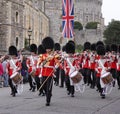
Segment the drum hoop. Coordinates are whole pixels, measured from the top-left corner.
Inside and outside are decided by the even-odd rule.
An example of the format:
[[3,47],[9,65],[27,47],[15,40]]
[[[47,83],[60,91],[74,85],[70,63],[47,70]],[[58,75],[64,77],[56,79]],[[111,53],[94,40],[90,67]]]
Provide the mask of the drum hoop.
[[16,72],[14,73],[10,76],[11,80],[13,78],[18,74],[20,73]]
[[[76,70],[70,74],[71,79],[72,78],[76,76],[79,72]],[[74,74],[74,75],[73,76],[73,74]]]
[[107,75],[111,73],[109,72],[104,73],[102,76],[101,74],[101,78],[103,78],[107,76]]

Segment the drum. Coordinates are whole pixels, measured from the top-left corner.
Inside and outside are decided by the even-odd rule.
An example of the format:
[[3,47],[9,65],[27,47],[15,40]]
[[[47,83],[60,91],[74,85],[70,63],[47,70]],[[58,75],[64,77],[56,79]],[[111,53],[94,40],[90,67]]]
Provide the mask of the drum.
[[35,69],[34,71],[33,69],[30,73],[30,75],[34,78],[36,73]]
[[107,72],[101,76],[101,80],[102,80],[104,84],[108,84],[112,82],[113,80],[113,78],[110,72]]
[[21,77],[20,73],[16,72],[13,74],[12,74],[10,78],[12,79],[12,81],[16,84],[20,83],[22,80],[22,75]]
[[80,72],[76,71],[74,71],[74,72],[70,74],[70,78],[72,79],[73,83],[75,83],[75,84],[80,82],[82,78],[82,74]]

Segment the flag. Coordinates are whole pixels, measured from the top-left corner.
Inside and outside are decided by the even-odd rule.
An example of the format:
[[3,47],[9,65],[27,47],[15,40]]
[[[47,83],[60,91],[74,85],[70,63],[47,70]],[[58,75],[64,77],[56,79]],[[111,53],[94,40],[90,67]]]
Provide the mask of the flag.
[[73,28],[74,26],[74,5],[73,0],[62,0],[62,34],[64,38],[73,38],[74,34]]

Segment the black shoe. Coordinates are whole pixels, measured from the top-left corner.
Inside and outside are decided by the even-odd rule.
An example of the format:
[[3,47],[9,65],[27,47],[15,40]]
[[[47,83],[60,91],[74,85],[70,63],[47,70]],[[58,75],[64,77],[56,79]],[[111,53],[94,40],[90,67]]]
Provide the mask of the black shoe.
[[74,97],[74,94],[72,94],[71,97]]
[[45,96],[45,93],[40,94],[43,96]]
[[14,97],[17,95],[14,93],[11,95]]
[[58,87],[63,88],[63,86],[60,86]]
[[35,92],[35,89],[32,89],[32,92]]
[[28,89],[31,90],[32,90],[32,88]]
[[40,96],[42,93],[41,92],[37,95]]
[[105,99],[105,94],[101,94],[103,93],[100,94],[102,99]]
[[70,95],[70,92],[68,90],[67,94]]
[[47,101],[46,106],[50,106],[50,103],[48,102]]
[[12,91],[10,95],[13,95],[13,93]]
[[118,90],[120,90],[120,87],[118,87]]
[[113,87],[115,87],[115,81],[113,81]]

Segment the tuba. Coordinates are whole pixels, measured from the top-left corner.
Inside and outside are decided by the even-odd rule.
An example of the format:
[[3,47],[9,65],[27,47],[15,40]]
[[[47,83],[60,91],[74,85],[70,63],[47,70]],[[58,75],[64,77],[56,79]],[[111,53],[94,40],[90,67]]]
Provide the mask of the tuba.
[[66,59],[68,63],[70,68],[69,75],[69,76],[72,81],[75,88],[75,91],[80,91],[78,92],[83,93],[85,89],[85,86],[83,82],[83,78],[82,74],[78,71],[76,69],[72,64],[69,58],[67,57]]

